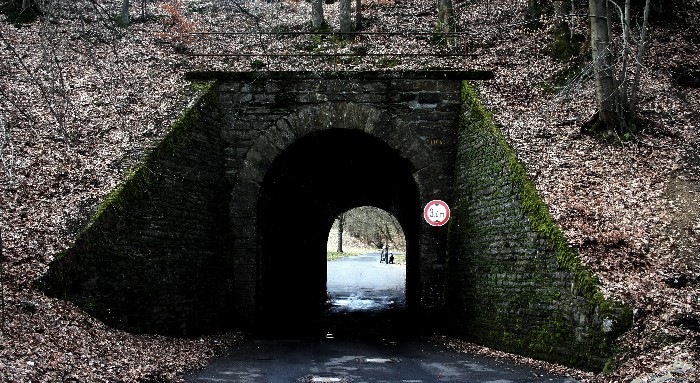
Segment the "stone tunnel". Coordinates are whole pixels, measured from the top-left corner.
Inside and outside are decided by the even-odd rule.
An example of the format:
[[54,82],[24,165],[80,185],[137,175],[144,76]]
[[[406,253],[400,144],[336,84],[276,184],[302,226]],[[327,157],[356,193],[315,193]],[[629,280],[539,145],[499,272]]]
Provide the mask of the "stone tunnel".
[[[408,295],[419,292],[419,269],[413,270],[413,266],[419,264],[418,241],[420,212],[418,190],[411,171],[411,164],[385,143],[361,130],[331,129],[310,134],[299,139],[278,155],[264,177],[258,202],[258,227],[260,244],[258,281],[257,317],[277,318],[279,314],[292,312],[313,314],[326,303],[326,242],[330,228],[338,214],[355,207],[368,205],[378,207],[390,212],[398,219],[405,231],[409,261]],[[417,306],[420,299],[414,299],[408,306]]]
[[[409,311],[429,321],[447,323],[454,334],[497,348],[591,369],[601,369],[611,351],[611,343],[629,324],[629,309],[603,298],[596,279],[580,262],[553,222],[518,160],[466,81],[489,78],[489,72],[432,72],[310,72],[194,73],[188,76],[205,84],[200,95],[125,182],[105,199],[71,247],[54,261],[40,283],[48,294],[73,301],[111,326],[136,332],[163,333],[184,336],[263,324],[282,315],[299,324],[316,315],[326,297],[326,239],[334,218],[341,212],[359,206],[372,205],[392,213],[403,227],[407,244],[406,298]],[[454,209],[448,226],[432,227],[422,220],[422,206],[434,199],[444,200]]]

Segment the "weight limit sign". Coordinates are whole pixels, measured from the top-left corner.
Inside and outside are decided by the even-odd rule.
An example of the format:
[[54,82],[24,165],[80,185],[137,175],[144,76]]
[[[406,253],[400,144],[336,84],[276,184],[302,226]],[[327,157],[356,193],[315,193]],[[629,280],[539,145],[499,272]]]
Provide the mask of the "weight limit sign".
[[447,223],[450,217],[450,210],[448,205],[444,201],[438,200],[433,200],[426,205],[424,209],[424,217],[427,223],[433,226],[442,226]]

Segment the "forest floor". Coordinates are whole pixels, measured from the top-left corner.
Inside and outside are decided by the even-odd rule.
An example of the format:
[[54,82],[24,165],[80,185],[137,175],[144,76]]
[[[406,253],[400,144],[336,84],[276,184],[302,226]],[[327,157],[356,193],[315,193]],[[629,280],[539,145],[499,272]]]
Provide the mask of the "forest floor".
[[[101,201],[162,136],[195,91],[184,79],[184,72],[198,70],[372,70],[483,69],[495,71],[495,79],[477,84],[480,95],[530,175],[553,216],[586,265],[599,275],[605,294],[630,304],[635,314],[634,328],[622,337],[614,372],[595,375],[554,366],[547,367],[589,381],[700,382],[700,136],[700,89],[680,73],[700,71],[700,1],[692,0],[665,20],[652,19],[650,41],[641,78],[639,112],[642,123],[636,137],[602,139],[581,134],[581,128],[596,111],[589,50],[573,51],[564,59],[552,57],[551,16],[527,21],[525,14],[526,1],[456,2],[455,10],[462,35],[456,45],[466,57],[392,56],[388,53],[439,52],[455,49],[410,31],[433,32],[437,14],[432,0],[372,0],[363,3],[366,31],[411,32],[401,36],[367,35],[342,43],[332,37],[210,34],[184,34],[180,31],[220,32],[243,31],[292,31],[308,29],[308,2],[242,3],[234,1],[185,1],[181,12],[160,8],[161,1],[146,1],[142,19],[139,1],[132,11],[133,21],[127,28],[114,22],[121,0],[46,2],[45,16],[19,22],[2,0],[0,18],[0,228],[2,235],[2,305],[0,349],[0,382],[150,382],[179,381],[185,373],[206,363],[211,356],[242,339],[239,332],[187,339],[125,333],[105,326],[70,303],[47,297],[32,286],[58,254],[67,248]],[[576,34],[586,36],[586,2],[574,1],[577,6],[568,22]],[[378,53],[364,58],[297,57],[294,53]],[[192,55],[192,53],[237,53],[270,52],[287,55],[279,58]],[[505,357],[502,353],[448,339],[439,340],[459,349]],[[337,29],[337,6],[324,6],[330,25]],[[540,363],[510,356],[527,363]]]

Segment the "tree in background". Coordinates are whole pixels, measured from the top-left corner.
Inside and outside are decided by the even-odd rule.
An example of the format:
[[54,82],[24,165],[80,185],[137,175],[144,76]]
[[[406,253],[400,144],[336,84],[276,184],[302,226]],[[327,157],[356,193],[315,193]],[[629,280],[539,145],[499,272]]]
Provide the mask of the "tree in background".
[[323,10],[323,6],[324,0],[312,0],[312,29],[317,30],[322,29],[325,23],[324,15]]
[[367,206],[363,206],[348,211],[343,214],[343,232],[352,236],[371,247],[378,248],[385,244],[389,244],[392,248],[405,249],[405,238],[401,226],[394,216],[383,210],[375,207]]
[[[632,32],[631,0],[625,0],[624,9],[612,0],[589,0],[589,14],[591,33],[591,43],[596,89],[597,115],[585,130],[596,132],[603,132],[608,135],[617,133],[621,133],[627,138],[635,132],[636,107],[638,96],[638,90],[643,58],[647,41],[646,37],[650,4],[650,0],[646,0],[643,15],[643,20],[637,41],[637,50],[635,55],[632,51]],[[613,13],[619,15],[622,40],[622,44],[616,44],[613,40]]]
[[438,0],[438,19],[435,31],[439,33],[447,33],[456,32],[456,24],[454,16],[454,10],[452,0]]
[[345,219],[345,213],[339,215],[337,219],[338,233],[338,237],[337,252],[339,253],[343,253],[343,246],[342,248],[343,240],[343,235]]
[[[353,26],[351,14],[351,0],[339,0],[339,10],[340,32],[343,33],[353,32]],[[350,37],[345,34],[344,38],[347,39]]]
[[39,5],[36,1],[30,0],[23,0],[22,3],[22,11],[26,11],[30,9],[30,8],[37,14],[42,14],[41,9]]
[[130,21],[130,17],[129,12],[130,1],[128,0],[122,0],[120,15],[120,23],[124,26],[125,26],[129,25]]

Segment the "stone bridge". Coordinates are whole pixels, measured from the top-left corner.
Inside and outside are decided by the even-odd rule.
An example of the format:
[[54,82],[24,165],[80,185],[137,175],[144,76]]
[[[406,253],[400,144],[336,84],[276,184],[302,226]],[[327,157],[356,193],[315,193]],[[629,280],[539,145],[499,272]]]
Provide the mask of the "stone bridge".
[[[200,81],[201,94],[127,180],[105,199],[71,248],[55,261],[41,282],[47,293],[73,301],[110,325],[132,331],[188,335],[263,324],[280,318],[299,325],[315,317],[326,298],[326,240],[335,216],[356,206],[372,205],[392,213],[401,224],[407,240],[407,307],[418,317],[447,323],[455,334],[501,349],[598,370],[610,354],[610,342],[629,325],[629,309],[601,298],[596,279],[580,262],[552,221],[519,162],[465,80],[488,78],[486,72],[346,72],[324,73],[255,72],[251,73],[190,73],[191,78]],[[432,227],[422,221],[422,207],[433,198],[445,200],[454,208],[450,226]]]

